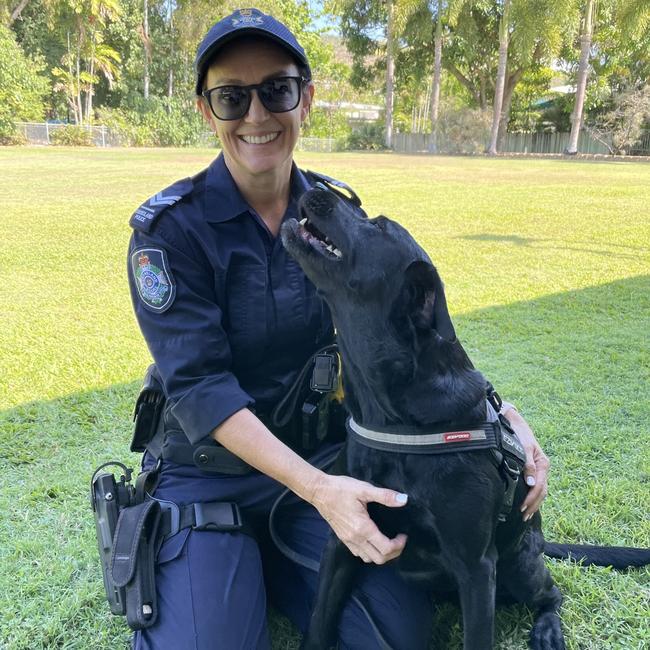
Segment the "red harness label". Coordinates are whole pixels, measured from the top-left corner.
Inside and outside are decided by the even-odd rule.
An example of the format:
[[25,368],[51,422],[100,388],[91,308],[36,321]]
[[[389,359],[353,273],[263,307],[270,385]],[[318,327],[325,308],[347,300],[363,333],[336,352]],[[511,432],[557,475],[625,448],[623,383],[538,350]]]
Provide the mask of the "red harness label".
[[469,432],[451,432],[449,433],[445,433],[443,437],[445,443],[454,442],[459,442],[468,441],[472,439],[472,434]]

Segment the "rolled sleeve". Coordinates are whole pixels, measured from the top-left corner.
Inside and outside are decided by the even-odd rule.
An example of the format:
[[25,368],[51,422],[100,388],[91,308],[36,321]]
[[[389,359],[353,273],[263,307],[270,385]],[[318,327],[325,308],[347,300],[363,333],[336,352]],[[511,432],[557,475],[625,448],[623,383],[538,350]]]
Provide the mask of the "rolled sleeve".
[[[221,307],[217,303],[214,286],[214,269],[201,252],[175,230],[172,225],[165,228],[159,227],[151,234],[137,232],[133,234],[129,248],[128,278],[136,317],[162,380],[172,413],[179,422],[190,442],[194,443],[208,435],[227,418],[243,408],[254,404],[254,399],[240,387],[239,381],[231,371],[231,353],[228,337],[222,325],[223,316]],[[151,250],[163,250],[174,299],[163,311],[152,309],[141,292],[130,257],[143,248]]]
[[197,383],[172,405],[171,410],[173,415],[180,423],[190,442],[194,444],[207,435],[229,417],[238,411],[253,404],[254,400],[245,392],[241,388],[235,377],[230,373],[223,373],[219,375],[207,378]]

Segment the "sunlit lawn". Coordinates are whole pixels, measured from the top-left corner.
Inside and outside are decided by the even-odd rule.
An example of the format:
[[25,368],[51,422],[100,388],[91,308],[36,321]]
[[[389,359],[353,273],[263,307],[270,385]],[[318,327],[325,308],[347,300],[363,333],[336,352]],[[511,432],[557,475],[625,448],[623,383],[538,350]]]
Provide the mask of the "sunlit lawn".
[[[544,160],[424,157],[377,154],[298,154],[300,165],[343,179],[355,188],[370,214],[382,212],[404,223],[427,249],[445,281],[448,300],[460,336],[476,364],[528,418],[553,463],[549,497],[544,506],[546,536],[554,540],[649,546],[650,286],[650,164]],[[95,465],[114,457],[136,464],[139,459],[128,452],[132,404],[149,357],[131,312],[125,273],[130,214],[142,201],[176,179],[198,172],[215,153],[209,150],[0,149],[0,247],[0,641],[1,650],[127,648],[129,635],[123,620],[112,617],[104,600],[88,498],[88,483]],[[650,571],[621,572],[548,562],[565,596],[564,623],[570,649],[632,650],[650,647]],[[497,623],[498,649],[523,649],[532,618],[522,607],[501,610]],[[439,612],[435,646],[461,648],[458,611],[447,607]],[[271,617],[275,649],[297,647],[299,638],[283,618]]]

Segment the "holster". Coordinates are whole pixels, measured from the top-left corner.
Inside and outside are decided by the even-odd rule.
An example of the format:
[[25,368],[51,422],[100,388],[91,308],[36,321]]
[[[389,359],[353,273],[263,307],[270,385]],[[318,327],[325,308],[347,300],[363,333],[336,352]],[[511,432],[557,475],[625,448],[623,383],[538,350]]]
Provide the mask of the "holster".
[[138,630],[153,625],[157,617],[157,608],[154,576],[155,572],[155,560],[159,538],[157,534],[161,516],[161,507],[159,501],[147,500],[142,503],[122,509],[118,521],[114,536],[111,558],[111,578],[116,587],[124,588],[127,622],[131,629]]
[[137,399],[133,415],[134,425],[133,435],[130,446],[131,452],[144,452],[148,444],[155,435],[160,424],[165,403],[165,397],[161,380],[158,374],[155,364],[151,364],[147,369],[141,390]]

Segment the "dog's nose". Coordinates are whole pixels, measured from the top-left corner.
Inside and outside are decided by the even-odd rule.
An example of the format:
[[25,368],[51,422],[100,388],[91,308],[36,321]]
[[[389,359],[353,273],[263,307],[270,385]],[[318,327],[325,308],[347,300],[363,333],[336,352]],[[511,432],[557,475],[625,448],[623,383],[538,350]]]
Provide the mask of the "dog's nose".
[[305,204],[308,211],[323,216],[328,216],[332,211],[337,200],[336,195],[322,184],[318,183],[315,187],[307,192],[304,197]]

